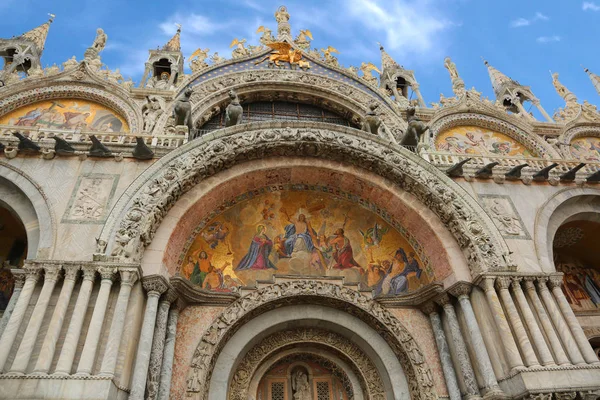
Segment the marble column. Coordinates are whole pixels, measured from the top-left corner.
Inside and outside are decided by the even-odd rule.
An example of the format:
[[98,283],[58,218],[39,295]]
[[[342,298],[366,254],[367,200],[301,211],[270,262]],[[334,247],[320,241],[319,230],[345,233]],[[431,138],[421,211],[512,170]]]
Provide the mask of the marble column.
[[26,277],[24,285],[18,300],[12,314],[0,339],[0,373],[4,370],[5,365],[24,317],[36,285],[40,277],[41,267],[25,267],[25,271]]
[[481,285],[485,292],[488,303],[499,333],[499,335],[502,339],[502,343],[507,361],[512,372],[525,368],[511,330],[503,310],[494,286],[496,277],[484,277],[481,282]]
[[28,367],[33,350],[52,294],[56,284],[60,277],[62,270],[61,265],[54,265],[48,264],[43,267],[45,272],[44,279],[44,283],[21,342],[12,365],[9,371],[10,374],[23,375]]
[[[452,361],[451,356],[443,328],[437,305],[431,302],[426,304],[422,307],[422,311],[429,316],[433,331],[444,376],[450,400],[461,400],[461,395],[454,367]],[[163,400],[160,396],[158,400]],[[166,396],[164,400],[168,399]]]
[[551,276],[549,282],[552,292],[561,311],[581,352],[586,363],[591,364],[600,364],[600,362],[588,341],[578,320],[565,297],[562,291],[561,286],[563,281],[561,276]]
[[527,333],[519,315],[508,288],[510,285],[510,278],[506,277],[498,277],[496,280],[496,285],[510,322],[515,333],[516,338],[523,355],[527,367],[538,366],[540,365],[527,335]]
[[486,397],[496,395],[502,395],[503,393],[499,387],[480,329],[471,304],[469,295],[472,289],[471,284],[464,282],[459,282],[451,287],[449,291],[452,295],[458,298],[461,308],[463,312],[475,354],[479,371],[483,379],[486,392]]
[[64,268],[64,278],[63,283],[59,297],[55,306],[53,314],[36,363],[33,372],[35,374],[47,374],[50,368],[53,359],[56,346],[71,297],[75,283],[79,274],[80,266],[68,266]]
[[145,68],[142,79],[141,80],[139,86],[141,88],[145,87],[148,77],[152,69],[152,64],[148,63],[145,63]]
[[529,298],[539,318],[541,325],[545,332],[556,360],[557,364],[561,365],[570,364],[569,360],[562,346],[550,319],[539,297],[534,283],[537,278],[529,277],[524,279],[525,283],[525,287]]
[[162,365],[161,370],[158,396],[158,400],[169,400],[172,374],[176,338],[178,315],[179,317],[179,306],[173,305],[170,310],[167,325],[167,330],[164,348]]
[[138,269],[119,269],[120,277],[120,289],[116,304],[114,309],[112,322],[110,328],[103,360],[100,369],[99,375],[104,376],[114,376],[116,367],[119,349],[125,324],[125,319],[126,315],[132,288],[139,276]]
[[21,269],[11,269],[11,272],[15,280],[13,292],[5,310],[0,321],[0,337],[1,337],[13,311],[15,307],[19,297],[22,289],[25,282],[25,271]]
[[549,348],[528,303],[522,290],[521,283],[522,277],[513,277],[511,286],[518,303],[524,319],[528,327],[541,362],[545,366],[551,366],[556,365]]
[[84,320],[87,313],[89,301],[91,294],[96,273],[96,267],[87,266],[82,268],[83,275],[83,279],[65,338],[61,353],[57,363],[54,374],[59,375],[70,375],[72,368],[74,359],[79,341]]
[[94,307],[94,309],[88,329],[84,345],[78,365],[76,374],[80,376],[86,376],[91,374],[94,364],[101,334],[102,334],[102,328],[111,289],[117,270],[115,267],[99,267],[98,271],[101,277],[100,289]]
[[133,375],[129,400],[144,400],[145,391],[153,339],[159,298],[168,288],[166,281],[162,276],[155,275],[143,278],[143,285],[147,292],[147,302],[142,326]]
[[462,375],[466,389],[466,393],[465,400],[481,399],[478,386],[473,368],[471,364],[464,339],[462,335],[457,317],[453,306],[448,295],[444,294],[436,300],[443,308],[449,324],[451,337],[455,345],[457,360],[462,373]]
[[157,315],[153,339],[148,372],[146,393],[147,393],[146,400],[156,400],[157,398],[160,380],[160,376],[162,367],[166,334],[167,328],[167,323],[169,312],[172,302],[176,300],[177,296],[174,290],[168,290],[163,296],[162,300],[160,301]]
[[571,363],[576,365],[585,364],[585,361],[567,325],[566,324],[560,311],[557,307],[555,302],[548,288],[547,284],[548,278],[546,277],[540,277],[537,282],[540,295],[557,330],[560,336],[571,361]]

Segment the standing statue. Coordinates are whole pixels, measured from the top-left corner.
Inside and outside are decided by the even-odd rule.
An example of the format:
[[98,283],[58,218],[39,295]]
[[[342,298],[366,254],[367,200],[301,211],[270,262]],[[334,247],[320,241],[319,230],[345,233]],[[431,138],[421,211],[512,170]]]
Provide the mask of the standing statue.
[[572,98],[570,97],[575,97],[573,93],[570,91],[558,80],[559,74],[555,72],[556,73],[552,73],[553,82],[553,86],[554,86],[557,92],[564,100],[568,102]]
[[96,30],[97,34],[92,46],[99,54],[105,48],[107,40],[107,36],[105,32],[100,28]]
[[242,120],[243,112],[243,108],[240,104],[240,102],[236,92],[232,88],[228,93],[229,97],[231,101],[230,103],[226,108],[226,113],[225,126],[227,127],[240,124]]
[[285,6],[281,6],[275,13],[275,18],[278,23],[287,22],[289,22],[290,16]]
[[451,57],[446,57],[444,60],[444,64],[445,68],[449,71],[450,76],[452,80],[459,78],[459,77],[455,63],[449,58]]
[[375,111],[379,106],[376,102],[369,105],[370,111],[366,115],[363,122],[362,126],[362,130],[369,133],[376,135],[378,134],[379,128],[381,125],[381,120]]
[[297,370],[292,378],[292,389],[294,390],[293,399],[296,400],[311,400],[310,389],[306,373],[301,370]]
[[192,107],[190,99],[193,93],[192,88],[188,86],[182,94],[175,100],[173,110],[173,115],[175,122],[175,126],[188,126],[188,132],[191,134],[193,130],[192,111]]
[[408,120],[408,126],[406,131],[400,142],[400,145],[405,146],[417,146],[421,137],[429,128],[429,126],[426,126],[420,119],[415,116],[416,109],[411,107],[407,110]]
[[159,118],[164,112],[164,100],[156,96],[152,95],[146,97],[146,101],[142,107],[143,125],[143,131],[150,134],[153,130]]

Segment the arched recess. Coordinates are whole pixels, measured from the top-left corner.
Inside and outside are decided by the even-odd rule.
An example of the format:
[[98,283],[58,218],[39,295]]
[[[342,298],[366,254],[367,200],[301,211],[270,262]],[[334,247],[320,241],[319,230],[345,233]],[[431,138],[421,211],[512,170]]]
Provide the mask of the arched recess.
[[349,288],[316,280],[296,280],[288,282],[277,283],[255,291],[239,299],[223,311],[206,331],[200,340],[194,355],[188,377],[187,397],[196,400],[209,400],[224,399],[228,384],[232,378],[238,357],[250,349],[261,339],[292,321],[305,321],[308,327],[313,326],[315,320],[326,329],[332,329],[340,335],[348,337],[368,355],[379,372],[389,379],[387,389],[392,392],[392,398],[433,399],[437,398],[433,385],[432,373],[417,343],[401,322],[378,303]]
[[596,220],[600,212],[600,190],[591,188],[578,188],[574,189],[566,189],[557,193],[548,200],[540,209],[536,217],[534,232],[534,238],[538,259],[541,267],[544,272],[554,272],[555,268],[553,260],[553,241],[559,227],[570,220],[577,219]]
[[28,250],[27,259],[46,259],[51,258],[53,254],[56,231],[55,217],[48,204],[47,198],[40,187],[29,177],[22,172],[11,166],[0,162],[0,201],[16,214],[22,221],[27,233]]
[[135,180],[115,204],[103,228],[100,240],[109,246],[102,250],[125,261],[140,260],[146,247],[151,243],[157,228],[169,210],[183,194],[199,183],[221,171],[247,161],[272,157],[291,157],[295,156],[339,161],[373,172],[412,194],[424,205],[432,210],[453,235],[467,256],[472,273],[507,269],[513,266],[506,243],[489,217],[476,200],[443,173],[416,155],[407,150],[352,128],[317,123],[287,124],[283,129],[279,123],[261,123],[231,127],[190,143],[172,152],[150,167]]
[[267,191],[275,192],[292,186],[295,192],[309,190],[317,196],[321,192],[331,193],[345,199],[351,198],[354,206],[373,211],[397,230],[403,232],[423,262],[421,265],[426,272],[430,268],[438,281],[471,280],[468,262],[455,239],[435,214],[417,200],[415,196],[399,188],[390,181],[375,174],[343,163],[295,157],[280,157],[246,162],[232,167],[213,176],[188,191],[169,212],[157,230],[156,238],[146,250],[142,259],[142,268],[145,274],[165,273],[172,276],[178,272],[192,239],[198,235],[198,227],[225,210],[233,204],[240,204],[241,198]]
[[595,155],[591,148],[591,143],[586,143],[584,142],[574,146],[574,141],[582,140],[586,138],[596,141],[600,140],[600,129],[597,124],[587,123],[580,123],[568,128],[558,139],[559,144],[564,157],[569,158],[579,159],[583,162],[599,162],[600,157],[597,149],[595,150],[596,154]]

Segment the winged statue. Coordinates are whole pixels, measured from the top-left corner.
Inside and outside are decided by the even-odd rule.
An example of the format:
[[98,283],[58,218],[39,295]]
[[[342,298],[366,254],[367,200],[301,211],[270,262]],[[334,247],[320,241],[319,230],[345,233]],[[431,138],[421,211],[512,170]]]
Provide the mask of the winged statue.
[[372,71],[375,71],[381,75],[381,71],[373,64],[370,62],[366,63],[364,61],[359,69],[363,72],[363,74],[362,78],[368,82],[371,83],[375,84],[377,83],[377,79],[374,75],[373,77]]
[[276,40],[274,38],[272,35],[272,31],[268,28],[264,26],[260,26],[257,30],[256,33],[261,33],[262,31],[262,35],[260,39],[261,44],[266,45]]
[[339,51],[331,46],[329,46],[325,49],[321,48],[321,51],[324,55],[324,60],[327,64],[335,66],[339,66],[338,62],[336,57],[331,54],[334,53],[338,53],[339,55]]
[[249,51],[245,48],[246,39],[239,40],[236,38],[230,43],[230,48],[237,47],[233,50],[232,54],[233,58],[237,58],[244,57],[248,55],[249,55]]
[[311,31],[306,29],[307,30],[300,30],[300,31],[299,35],[295,38],[294,43],[303,50],[308,50],[310,47],[310,40],[313,40],[313,37]]
[[291,44],[286,42],[273,42],[266,45],[273,50],[270,54],[254,63],[259,64],[268,59],[269,61],[269,67],[276,66],[281,67],[280,61],[289,63],[291,68],[295,68],[302,61],[303,66],[308,63],[302,59],[302,51],[293,48]]
[[203,50],[199,48],[191,54],[189,63],[191,68],[193,72],[197,71],[208,66],[206,62],[210,49],[207,48]]

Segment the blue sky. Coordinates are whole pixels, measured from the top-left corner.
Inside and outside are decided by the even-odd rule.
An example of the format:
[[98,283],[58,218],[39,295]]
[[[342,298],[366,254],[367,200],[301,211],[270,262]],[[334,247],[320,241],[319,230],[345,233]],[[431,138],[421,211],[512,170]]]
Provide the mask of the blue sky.
[[124,76],[139,80],[150,48],[162,46],[176,30],[175,22],[183,25],[182,44],[184,55],[189,56],[197,47],[208,48],[230,58],[229,44],[233,38],[246,38],[250,44],[258,44],[257,26],[266,25],[277,31],[273,13],[281,4],[287,5],[294,36],[301,29],[310,29],[314,35],[313,47],[335,46],[340,52],[339,59],[344,66],[357,65],[366,60],[380,66],[380,56],[377,42],[381,42],[396,60],[407,68],[413,69],[427,103],[438,101],[440,93],[452,95],[449,76],[443,65],[443,57],[451,56],[468,88],[474,87],[486,96],[493,97],[493,91],[481,57],[513,79],[530,86],[549,114],[565,104],[554,90],[549,71],[559,72],[562,83],[583,100],[600,105],[600,99],[580,64],[600,74],[600,58],[598,54],[598,39],[600,35],[600,1],[562,0],[529,1],[519,0],[347,0],[341,1],[293,0],[222,0],[218,1],[182,0],[173,2],[130,0],[82,0],[76,1],[0,0],[0,15],[9,15],[0,26],[0,36],[5,38],[17,35],[45,21],[49,12],[57,15],[51,28],[42,60],[44,65],[59,64],[74,55],[80,60],[85,50],[93,41],[97,27],[102,27],[109,36],[107,48],[102,55],[103,62],[112,69],[119,68]]

